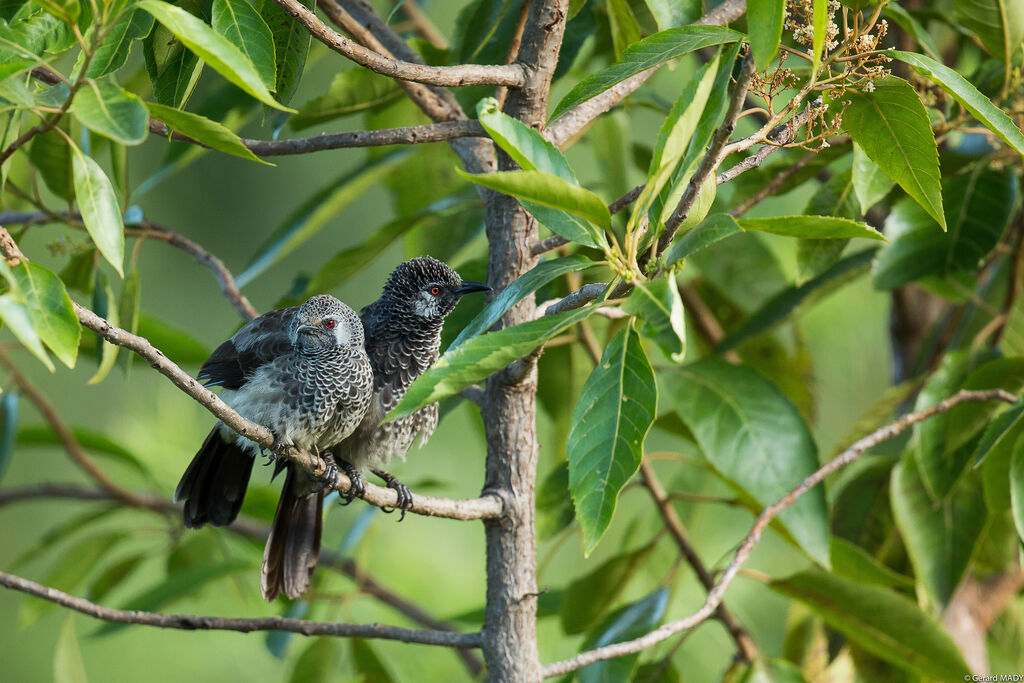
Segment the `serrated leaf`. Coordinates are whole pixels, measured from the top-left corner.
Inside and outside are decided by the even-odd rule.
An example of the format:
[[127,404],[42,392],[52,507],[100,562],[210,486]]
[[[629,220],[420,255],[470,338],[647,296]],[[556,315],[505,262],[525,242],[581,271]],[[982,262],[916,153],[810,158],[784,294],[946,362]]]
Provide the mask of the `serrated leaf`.
[[969,668],[958,648],[940,624],[909,599],[883,587],[864,584],[813,569],[782,580],[772,581],[771,587],[782,594],[801,601],[824,619],[826,623],[869,652],[900,668],[922,676],[944,680],[959,680]]
[[[749,368],[731,365],[716,358],[710,357],[663,374],[663,386],[676,412],[693,434],[700,448],[717,471],[764,507],[776,502],[818,468],[817,450],[808,428],[794,406],[769,382]],[[823,490],[816,486],[779,515],[779,519],[808,556],[824,566],[829,564],[829,541],[828,518]]]
[[564,591],[559,609],[563,631],[570,635],[582,633],[594,627],[612,607],[626,587],[629,581],[654,549],[654,544],[648,544],[636,550],[619,554],[606,561],[589,573],[573,581]]
[[246,0],[214,0],[212,7],[212,22],[213,29],[241,51],[255,69],[267,90],[272,91],[276,86],[276,69],[275,46],[270,29],[255,8]]
[[23,297],[25,306],[33,326],[40,338],[62,363],[71,369],[75,365],[81,333],[81,328],[63,283],[55,274],[39,264],[23,261],[9,270],[18,284],[18,290]]
[[567,257],[549,260],[539,264],[503,289],[460,333],[448,348],[454,348],[466,341],[484,332],[497,322],[506,311],[529,294],[556,278],[567,273],[576,272],[598,265],[583,255],[572,255]]
[[[472,174],[456,169],[460,175],[475,183],[506,194],[551,208],[567,212],[585,219],[598,226],[606,228],[610,226],[611,216],[603,200],[591,191],[571,184],[556,176],[538,171],[502,171],[478,174]],[[592,226],[589,231],[595,240],[603,239],[603,235]]]
[[151,14],[186,46],[226,79],[268,106],[293,113],[295,111],[276,101],[262,81],[261,75],[241,50],[216,32],[209,26],[183,9],[158,0],[140,0],[138,6]]
[[[662,618],[668,605],[669,593],[668,588],[659,588],[644,598],[618,610],[605,619],[585,640],[580,651],[586,651],[619,642],[630,640],[644,635],[653,629]],[[629,680],[640,654],[632,654],[594,663],[580,669],[577,675],[580,683],[624,683]]]
[[19,395],[16,391],[8,390],[0,397],[0,481],[2,481],[11,460],[14,446],[17,441],[17,428],[19,417]]
[[704,47],[734,42],[743,38],[742,34],[724,27],[690,25],[659,32],[630,46],[623,52],[621,60],[580,81],[558,104],[550,118],[554,120],[573,107],[603,92],[617,83],[635,74]]
[[72,105],[72,110],[78,120],[92,131],[126,145],[137,145],[145,140],[148,130],[148,115],[142,102],[137,96],[124,90],[109,80],[87,81],[77,94]]
[[747,13],[749,32],[749,39],[758,71],[764,71],[769,67],[777,52],[781,38],[785,11],[785,0],[748,0]]
[[1016,174],[1008,170],[994,170],[984,164],[979,164],[966,173],[944,179],[942,186],[949,230],[945,233],[940,232],[932,219],[916,204],[905,198],[895,203],[885,223],[886,234],[891,238],[891,245],[881,250],[874,266],[874,284],[877,289],[891,289],[923,277],[932,275],[944,277],[975,269],[979,263],[998,243],[1007,228],[1015,210],[1018,194]]
[[477,104],[477,113],[479,121],[497,145],[508,154],[524,170],[539,171],[556,176],[573,185],[579,185],[578,180],[561,151],[534,129],[502,112],[494,98],[484,98]]
[[341,117],[373,108],[401,97],[402,91],[394,80],[361,68],[339,72],[335,75],[327,92],[306,102],[289,121],[291,128],[297,131],[322,124]]
[[96,49],[85,73],[86,78],[98,78],[122,68],[127,60],[133,42],[146,37],[152,29],[154,22],[152,15],[142,11],[133,9],[123,13],[109,30],[101,43]]
[[42,362],[52,373],[55,369],[47,353],[40,338],[33,325],[28,311],[24,303],[16,299],[12,294],[8,293],[0,297],[0,322],[13,333],[20,343]]
[[629,325],[614,336],[605,349],[601,359],[585,383],[575,410],[567,444],[571,494],[584,537],[585,553],[590,554],[610,524],[621,489],[638,469],[643,456],[643,443],[657,413],[657,388],[654,373],[646,356],[638,333]]
[[953,7],[956,21],[976,33],[987,50],[1001,61],[1007,62],[1019,50],[1024,33],[1024,4],[1016,0],[954,0]]
[[53,674],[55,683],[86,683],[87,679],[74,626],[74,613],[69,613],[65,618],[58,637],[53,657]]
[[261,245],[245,270],[236,277],[236,283],[240,288],[251,282],[268,268],[318,233],[330,219],[352,202],[363,196],[366,191],[410,156],[411,150],[403,150],[373,159],[351,171],[345,173],[327,184],[290,214],[285,220]]
[[683,305],[676,283],[674,272],[670,271],[667,275],[650,282],[636,282],[633,291],[621,309],[628,314],[638,316],[644,321],[643,335],[655,341],[672,361],[679,363],[684,360],[686,349],[686,329]]
[[[276,2],[264,2],[260,13],[272,35],[275,54],[276,80],[274,88],[277,100],[283,104],[288,104],[298,87],[305,65],[311,37],[305,27],[295,20]],[[312,11],[315,7],[315,0],[300,0],[301,4]]]
[[470,385],[485,378],[553,338],[569,327],[592,314],[596,307],[592,304],[582,308],[557,314],[544,316],[538,319],[472,338],[454,348],[450,349],[428,370],[417,378],[409,388],[400,402],[386,418],[391,420],[409,415],[422,407],[448,396],[455,394]]
[[[1019,154],[1024,155],[1024,134],[1008,115],[993,103],[966,79],[954,70],[931,58],[915,53],[892,50],[888,54],[912,66],[920,73],[939,85],[979,121]],[[1024,4],[1017,3],[1020,7],[1024,8]]]
[[239,157],[271,166],[275,165],[258,157],[244,145],[238,135],[222,124],[200,115],[148,101],[146,107],[152,117],[164,123],[170,128],[191,137],[212,148]]
[[931,497],[922,479],[915,459],[906,457],[893,471],[890,497],[895,519],[913,565],[918,582],[937,605],[943,606],[949,601],[967,570],[988,518],[980,477],[973,473],[963,477],[946,498],[936,500]]
[[124,240],[124,229],[120,203],[109,180],[99,165],[75,146],[72,150],[72,167],[75,192],[83,222],[87,230],[100,252],[123,278]]

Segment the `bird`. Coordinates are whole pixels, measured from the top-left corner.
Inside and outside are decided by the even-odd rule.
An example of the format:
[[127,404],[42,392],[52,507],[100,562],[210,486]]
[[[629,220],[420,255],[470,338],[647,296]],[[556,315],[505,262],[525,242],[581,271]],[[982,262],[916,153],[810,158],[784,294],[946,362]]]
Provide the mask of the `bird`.
[[366,349],[373,371],[373,400],[361,423],[348,437],[330,449],[338,466],[348,475],[352,483],[345,497],[346,505],[366,490],[360,470],[367,468],[397,492],[397,508],[401,510],[400,522],[413,501],[411,491],[392,475],[381,468],[394,458],[403,458],[419,436],[421,446],[430,438],[438,422],[438,403],[431,404],[405,417],[385,422],[384,418],[398,403],[414,380],[438,360],[443,323],[466,293],[490,291],[490,287],[480,283],[463,281],[459,274],[443,262],[429,256],[423,256],[404,261],[389,276],[378,299],[361,310],[360,315],[366,334]]
[[[365,350],[363,325],[353,310],[331,295],[315,295],[300,306],[273,311],[253,319],[217,348],[202,367],[197,378],[209,386],[222,386],[221,398],[244,417],[269,428],[275,437],[270,457],[277,460],[277,471],[288,470],[265,551],[261,575],[261,592],[270,602],[282,591],[295,598],[309,585],[319,552],[322,525],[320,512],[326,489],[336,483],[337,468],[329,454],[324,458],[328,467],[321,480],[313,480],[295,464],[278,457],[293,448],[318,452],[346,438],[361,422],[373,398],[372,368]],[[207,523],[221,527],[234,521],[240,510],[256,456],[262,454],[261,446],[219,422],[212,429],[182,477],[175,492],[175,502],[182,502],[185,527],[198,528]]]

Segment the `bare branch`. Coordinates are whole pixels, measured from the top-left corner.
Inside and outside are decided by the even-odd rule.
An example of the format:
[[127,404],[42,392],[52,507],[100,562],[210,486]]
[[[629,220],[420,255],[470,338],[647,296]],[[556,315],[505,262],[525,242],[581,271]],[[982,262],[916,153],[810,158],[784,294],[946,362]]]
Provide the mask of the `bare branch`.
[[[626,97],[638,89],[660,67],[653,67],[636,74],[620,82],[603,92],[571,109],[548,126],[544,134],[546,138],[557,146],[562,147],[578,134],[600,115],[608,111]],[[746,11],[746,0],[728,0],[693,23],[699,25],[725,25],[735,20]]]
[[439,67],[398,60],[367,48],[337,33],[325,24],[310,10],[296,0],[274,0],[288,14],[305,27],[311,35],[331,49],[359,64],[377,73],[394,78],[413,82],[443,86],[500,85],[519,87],[526,82],[526,68],[521,64],[505,65],[463,65]]
[[755,67],[752,54],[748,53],[732,90],[728,109],[723,123],[716,131],[705,155],[690,180],[680,200],[672,214],[665,222],[665,228],[658,242],[658,254],[663,253],[672,242],[679,227],[688,216],[699,195],[704,182],[713,175],[724,157],[724,148],[735,127],[737,117],[741,110],[748,89],[755,72]]
[[641,651],[677,633],[693,628],[711,616],[722,602],[726,591],[753,550],[766,526],[782,511],[790,506],[801,496],[828,476],[856,460],[864,451],[898,435],[913,425],[962,403],[998,400],[1013,404],[1018,397],[1002,389],[981,391],[963,390],[931,407],[901,416],[895,421],[860,439],[808,477],[779,501],[762,511],[752,528],[740,545],[733,558],[711,590],[703,606],[687,617],[667,623],[641,637],[592,650],[545,667],[543,674],[545,678],[562,675],[593,663]]
[[328,622],[314,622],[277,616],[258,618],[228,618],[181,614],[164,614],[104,607],[89,601],[5,572],[0,572],[0,585],[43,599],[92,617],[110,622],[186,630],[225,630],[246,633],[257,631],[278,630],[313,636],[373,638],[447,647],[480,647],[481,638],[480,633],[454,633],[449,631],[421,630],[376,624],[352,624]]
[[[764,159],[776,150],[792,142],[796,136],[796,131],[811,120],[813,113],[813,109],[810,105],[789,121],[778,126],[768,135],[766,144],[758,151],[717,176],[717,184],[722,184],[728,182],[744,172],[760,166]],[[723,158],[731,153],[728,147],[724,151]]]

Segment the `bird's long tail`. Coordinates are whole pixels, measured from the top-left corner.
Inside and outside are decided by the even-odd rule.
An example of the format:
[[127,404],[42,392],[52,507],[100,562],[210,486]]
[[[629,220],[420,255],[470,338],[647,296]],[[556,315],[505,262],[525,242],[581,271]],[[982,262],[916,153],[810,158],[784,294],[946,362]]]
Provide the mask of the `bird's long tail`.
[[294,465],[289,465],[284,485],[266,545],[261,572],[261,591],[267,602],[272,601],[282,592],[290,598],[298,598],[309,585],[318,560],[322,533],[322,510],[326,489],[311,493],[311,483],[306,475]]
[[244,498],[254,462],[252,455],[240,448],[234,440],[227,442],[222,438],[219,427],[214,427],[194,457],[178,484],[174,498],[175,502],[184,501],[183,512],[185,527],[198,528],[207,523],[217,526],[226,526],[236,519]]

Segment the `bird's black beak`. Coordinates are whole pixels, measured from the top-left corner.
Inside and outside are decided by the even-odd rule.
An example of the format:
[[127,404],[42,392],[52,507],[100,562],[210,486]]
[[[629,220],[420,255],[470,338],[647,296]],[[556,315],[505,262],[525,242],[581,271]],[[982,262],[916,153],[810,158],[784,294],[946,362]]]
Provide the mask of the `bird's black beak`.
[[307,334],[317,332],[318,328],[315,326],[306,324],[300,324],[296,329],[297,334]]
[[463,282],[461,286],[455,289],[454,292],[459,295],[463,295],[468,293],[486,291],[491,291],[491,287],[485,284],[473,282]]

